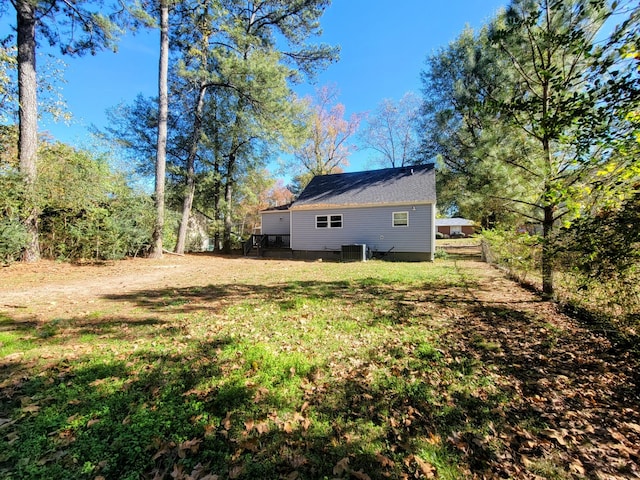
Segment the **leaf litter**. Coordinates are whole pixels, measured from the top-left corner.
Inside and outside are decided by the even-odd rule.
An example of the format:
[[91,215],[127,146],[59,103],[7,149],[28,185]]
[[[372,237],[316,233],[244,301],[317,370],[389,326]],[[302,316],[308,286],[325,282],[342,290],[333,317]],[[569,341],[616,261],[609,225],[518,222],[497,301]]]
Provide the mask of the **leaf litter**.
[[[199,435],[178,440],[158,439],[147,447],[150,461],[162,464],[148,471],[148,478],[210,479],[217,478],[259,478],[251,465],[275,456],[280,478],[316,478],[320,470],[337,478],[441,478],[448,464],[457,464],[453,478],[583,478],[606,479],[640,478],[640,399],[638,359],[631,352],[619,350],[602,334],[561,313],[557,306],[516,285],[492,267],[476,262],[449,262],[463,281],[421,289],[377,285],[361,293],[372,305],[377,297],[388,295],[395,305],[373,304],[376,317],[386,319],[380,330],[353,335],[343,350],[326,354],[326,366],[311,375],[299,375],[293,366],[285,377],[299,381],[300,398],[298,408],[260,412],[261,405],[269,402],[275,387],[245,382],[256,416],[230,411],[220,412],[217,426],[207,419]],[[71,386],[75,362],[87,355],[93,347],[81,343],[78,332],[104,328],[102,316],[85,313],[88,303],[96,310],[114,302],[108,298],[131,278],[131,295],[124,296],[117,313],[124,339],[144,345],[130,325],[158,309],[160,321],[174,323],[171,346],[183,355],[191,344],[195,326],[166,314],[174,307],[178,313],[211,310],[211,316],[220,322],[233,320],[223,309],[244,300],[251,291],[241,286],[252,278],[239,272],[256,271],[255,262],[239,269],[234,265],[234,279],[240,284],[223,297],[197,294],[175,303],[168,297],[143,300],[134,291],[160,281],[169,283],[175,295],[189,297],[184,287],[205,289],[211,280],[209,271],[225,272],[232,268],[226,259],[190,257],[168,270],[156,269],[145,281],[141,262],[117,264],[111,272],[101,271],[98,283],[107,286],[101,294],[97,282],[90,293],[86,288],[93,266],[68,277],[67,267],[61,267],[61,277],[56,277],[57,266],[46,265],[50,290],[45,283],[28,292],[28,275],[35,274],[40,282],[45,274],[18,268],[16,279],[6,285],[18,285],[21,293],[16,299],[30,298],[29,309],[12,300],[11,291],[2,292],[4,314],[15,319],[16,327],[80,312],[75,320],[57,324],[56,338],[65,339],[64,348],[53,347],[42,352],[48,370],[38,371],[39,362],[13,354],[4,359],[0,377],[2,400],[16,404],[17,408],[0,412],[0,430],[9,449],[21,442],[20,425],[46,411],[46,403],[21,391],[33,374]],[[74,430],[61,428],[49,435],[59,446],[32,460],[42,467],[67,461],[69,448],[78,443]],[[226,470],[198,460],[214,440],[229,448],[229,464]],[[294,309],[288,315],[311,336],[315,312],[305,303],[299,316]],[[262,276],[267,279],[284,266],[294,271],[298,264],[264,262]],[[217,393],[217,388],[191,388],[182,395],[210,400]],[[353,304],[336,308],[345,318],[360,322],[360,314],[352,309],[359,299],[354,295]],[[9,454],[0,457],[0,473],[12,471],[8,464],[16,459]],[[361,454],[373,432],[380,432],[369,456]],[[232,361],[219,367],[230,376],[243,368]],[[301,350],[312,356],[313,348],[283,344],[282,352]],[[66,398],[66,408],[82,408],[82,398]],[[162,387],[154,387],[147,402],[161,401]],[[90,418],[84,428],[105,428],[99,418]],[[268,335],[247,323],[245,331],[268,339]],[[204,366],[217,362],[191,356],[191,362]],[[120,346],[115,358],[129,360],[129,353]],[[252,365],[247,375],[259,374],[258,364]],[[106,464],[96,462],[95,479]],[[101,387],[108,376],[95,380],[94,388]],[[332,307],[321,306],[318,315],[325,315]],[[160,336],[155,345],[171,345]],[[415,336],[423,330],[423,346]],[[314,436],[323,434],[323,447]],[[437,457],[449,453],[449,461]],[[104,345],[114,333],[107,332]],[[251,338],[241,331],[238,338]],[[63,301],[73,296],[75,304]],[[224,331],[220,323],[211,327]]]

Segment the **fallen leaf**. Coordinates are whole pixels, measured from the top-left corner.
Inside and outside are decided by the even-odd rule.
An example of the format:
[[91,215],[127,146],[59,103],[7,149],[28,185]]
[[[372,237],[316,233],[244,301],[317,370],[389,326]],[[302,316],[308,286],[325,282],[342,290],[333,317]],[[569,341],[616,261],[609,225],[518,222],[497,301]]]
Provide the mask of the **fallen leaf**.
[[239,478],[242,474],[244,470],[242,466],[235,466],[230,470],[229,474],[229,478],[231,479],[235,479]]
[[199,449],[199,446],[202,441],[203,440],[196,438],[184,441],[178,447],[178,454],[180,458],[186,458],[186,454],[189,450],[193,453],[197,453]]
[[18,431],[15,431],[8,433],[6,436],[9,446],[10,445],[14,443],[20,438],[17,432]]
[[37,463],[37,465],[42,466],[46,464],[51,462],[55,462],[67,455],[68,452],[65,450],[57,450],[47,455],[40,459]]
[[173,468],[173,470],[171,474],[171,477],[177,480],[183,478],[184,474],[183,473],[183,468],[182,466],[177,464],[178,463],[174,463]]
[[567,431],[563,429],[557,430],[549,429],[545,429],[540,432],[541,434],[557,441],[561,446],[567,446],[567,441],[566,443],[565,438]]
[[253,419],[249,419],[244,422],[245,428],[247,432],[251,432],[253,430],[254,426],[254,421]]
[[13,420],[9,418],[0,418],[0,429],[11,425],[16,422]]
[[384,467],[393,467],[395,464],[392,460],[385,456],[379,453],[376,453],[375,457],[378,462]]
[[269,425],[267,421],[265,421],[257,424],[256,427],[257,432],[260,434],[268,433],[269,431]]
[[626,437],[619,432],[610,428],[607,429],[611,436],[613,438],[619,442],[621,443],[625,443],[626,439]]
[[622,424],[629,429],[639,434],[640,434],[640,425],[634,423],[626,422]]
[[296,469],[304,465],[308,462],[307,458],[302,455],[295,455],[289,462],[291,466],[295,469]]
[[371,480],[371,477],[369,476],[361,470],[359,471],[352,471],[350,472],[352,476],[359,480]]
[[259,442],[257,438],[250,438],[248,439],[243,441],[239,444],[243,449],[254,452],[258,452],[259,448]]
[[309,418],[304,418],[301,424],[302,427],[304,431],[307,431],[309,429],[311,422]]
[[570,465],[570,470],[574,473],[579,475],[583,477],[585,476],[586,472],[582,464],[579,460],[575,459]]
[[442,443],[442,440],[440,436],[436,434],[431,433],[427,439],[427,442],[432,445],[438,445]]
[[228,412],[223,420],[221,424],[225,431],[226,430],[230,430],[231,426],[231,412]]
[[435,478],[435,470],[433,466],[429,463],[423,460],[414,454],[413,459],[417,465],[421,473],[427,478]]
[[333,474],[336,475],[341,475],[349,469],[348,465],[349,463],[349,459],[350,458],[346,457],[342,459],[334,466],[333,470]]

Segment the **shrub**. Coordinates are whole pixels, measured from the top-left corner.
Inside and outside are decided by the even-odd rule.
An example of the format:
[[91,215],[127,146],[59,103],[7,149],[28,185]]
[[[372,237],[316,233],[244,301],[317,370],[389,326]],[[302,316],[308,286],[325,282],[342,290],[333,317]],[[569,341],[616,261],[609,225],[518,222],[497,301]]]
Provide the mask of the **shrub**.
[[43,256],[67,260],[86,259],[101,260],[121,258],[145,253],[150,244],[154,217],[153,205],[149,195],[136,193],[127,184],[124,174],[113,172],[105,159],[96,157],[88,152],[57,143],[44,147],[41,155],[42,163],[38,184],[41,218],[40,241]]
[[639,325],[640,310],[640,194],[636,193],[619,207],[600,211],[595,215],[582,218],[573,223],[570,227],[560,231],[555,242],[555,255],[558,267],[568,274],[563,278],[565,288],[570,291],[570,302],[594,309],[600,313],[609,315],[619,327],[625,328]]
[[23,209],[21,193],[22,187],[22,178],[18,172],[10,166],[5,164],[0,166],[0,262],[5,263],[9,263],[18,259],[23,249],[26,247],[29,237],[25,228],[20,221],[21,213]]
[[21,223],[7,219],[2,219],[0,222],[0,262],[5,263],[10,263],[19,259],[21,253],[26,246],[29,238],[27,231]]

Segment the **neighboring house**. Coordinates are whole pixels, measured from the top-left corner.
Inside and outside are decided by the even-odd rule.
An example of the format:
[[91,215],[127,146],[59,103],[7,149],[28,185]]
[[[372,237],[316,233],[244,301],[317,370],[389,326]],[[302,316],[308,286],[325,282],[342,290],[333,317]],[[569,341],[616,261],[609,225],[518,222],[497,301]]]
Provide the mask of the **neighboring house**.
[[436,220],[437,232],[450,237],[453,236],[467,236],[475,234],[475,223],[474,221],[462,218],[440,218]]
[[210,250],[211,243],[208,234],[208,227],[211,222],[210,218],[194,209],[192,211],[188,221],[187,234],[185,249],[186,252],[198,252]]
[[436,198],[434,165],[392,168],[360,172],[315,176],[295,202],[286,210],[269,209],[262,212],[262,234],[271,246],[276,236],[283,236],[285,226],[289,226],[289,244],[294,258],[340,258],[344,246],[365,245],[366,250],[377,256],[391,255],[398,260],[433,260],[435,251],[435,220]]

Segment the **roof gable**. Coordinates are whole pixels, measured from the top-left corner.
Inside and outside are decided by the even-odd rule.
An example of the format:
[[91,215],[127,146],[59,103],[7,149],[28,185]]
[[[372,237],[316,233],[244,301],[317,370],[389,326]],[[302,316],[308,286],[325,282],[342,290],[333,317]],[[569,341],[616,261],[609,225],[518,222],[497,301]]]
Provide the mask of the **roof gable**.
[[292,209],[300,208],[394,204],[423,203],[435,203],[436,197],[434,164],[416,166],[382,169],[367,171],[335,174],[315,176],[292,205]]

